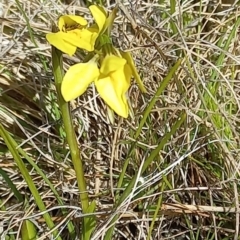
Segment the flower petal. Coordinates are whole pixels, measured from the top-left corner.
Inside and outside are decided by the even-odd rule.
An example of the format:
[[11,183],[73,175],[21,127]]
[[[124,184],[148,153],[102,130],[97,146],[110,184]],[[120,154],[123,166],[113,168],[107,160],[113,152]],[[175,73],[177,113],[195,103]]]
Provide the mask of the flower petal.
[[50,33],[46,34],[46,38],[51,45],[52,45],[61,51],[70,55],[71,56],[75,53],[77,48],[75,46],[68,42],[64,41],[63,36],[62,38],[63,33],[62,32],[59,32],[55,33]]
[[[81,35],[81,39],[78,46],[79,47],[84,49],[88,51],[93,51],[94,49],[95,43],[98,36],[98,33],[92,29],[88,28],[90,29],[82,29]],[[85,45],[85,47],[83,47],[83,42]],[[81,47],[80,46],[81,44]]]
[[79,30],[81,29],[76,29],[66,33],[62,32],[61,31],[61,35],[62,39],[71,44],[79,48],[84,49],[88,51],[93,51],[94,49],[95,41],[97,37],[97,33],[85,29]]
[[115,90],[119,93],[118,94],[122,95],[126,93],[130,86],[131,72],[130,66],[126,65],[124,67],[117,70],[118,71],[113,72],[109,75],[111,78],[112,79]]
[[120,95],[118,93],[114,87],[114,85],[112,80],[110,77],[106,77],[95,81],[95,83],[96,87],[101,97],[106,103],[108,105],[120,116],[127,118],[128,114],[128,108],[127,101]]
[[51,33],[47,34],[46,37],[49,43],[57,48],[63,52],[69,54],[71,57],[75,52],[77,48],[77,47],[89,51],[93,51],[94,49],[95,42],[98,35],[96,32],[86,29],[77,29],[67,32],[63,32]]
[[121,51],[121,54],[124,59],[126,59],[127,63],[130,67],[132,71],[132,73],[136,81],[139,86],[140,90],[144,93],[148,92],[147,91],[139,75],[136,67],[133,60],[132,56],[130,52],[125,52]]
[[[130,73],[127,65],[116,71],[106,77],[102,76],[104,75],[100,75],[99,79],[95,81],[95,84],[98,91],[100,95],[106,103],[108,105],[119,115],[125,118],[127,118],[128,114],[128,105],[126,97],[126,93],[130,85],[131,72],[130,70]],[[126,75],[126,74],[130,74],[130,75]]]
[[107,75],[112,72],[118,70],[118,69],[123,67],[126,63],[126,60],[123,58],[118,57],[114,55],[107,55],[103,60],[102,64],[101,65],[100,72],[105,75]]
[[91,5],[89,8],[89,10],[90,10],[93,17],[94,17],[95,21],[97,24],[99,29],[98,32],[100,33],[103,28],[104,25],[106,21],[107,15],[107,14],[103,8],[99,6],[95,5]]
[[70,15],[63,15],[65,16],[61,16],[58,21],[58,26],[61,32],[62,31],[67,31],[68,29],[69,28],[73,28],[71,27],[77,28],[79,24],[80,25],[84,27],[87,26],[87,22],[84,18],[80,16]]
[[90,61],[86,63],[81,63],[71,66],[64,76],[61,88],[62,95],[65,101],[69,101],[74,99],[78,97],[84,93],[91,82],[95,81],[98,78],[99,74],[99,70],[96,63],[94,61]]

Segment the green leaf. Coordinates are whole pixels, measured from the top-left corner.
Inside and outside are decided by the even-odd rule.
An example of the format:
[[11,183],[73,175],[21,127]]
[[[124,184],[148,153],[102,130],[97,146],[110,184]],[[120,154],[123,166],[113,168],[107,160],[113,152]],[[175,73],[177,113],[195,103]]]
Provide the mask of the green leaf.
[[37,239],[37,231],[35,225],[29,220],[24,220],[23,225],[22,223],[21,234],[22,240],[33,240]]
[[0,169],[0,173],[8,185],[9,187],[12,191],[14,195],[17,199],[19,202],[23,202],[24,200],[22,195],[18,190],[7,174],[1,167]]
[[[94,215],[90,215],[92,216],[88,216],[84,217],[83,222],[84,227],[83,231],[84,229],[83,236],[84,236],[83,239],[86,240],[90,239],[91,237],[92,232],[93,232],[96,227],[96,216]],[[96,206],[96,202],[94,201],[92,201],[88,208],[86,213],[94,213],[95,211]]]
[[[39,207],[40,211],[45,212],[43,216],[49,229],[51,229],[55,226],[48,212],[46,212],[46,208],[36,187],[28,171],[18,152],[17,147],[18,146],[16,142],[15,141],[5,129],[1,123],[0,124],[0,134],[12,155],[14,159],[14,160],[20,171],[32,194],[38,207]],[[54,230],[52,233],[55,238],[59,240],[61,240],[61,238],[58,234],[57,230]]]

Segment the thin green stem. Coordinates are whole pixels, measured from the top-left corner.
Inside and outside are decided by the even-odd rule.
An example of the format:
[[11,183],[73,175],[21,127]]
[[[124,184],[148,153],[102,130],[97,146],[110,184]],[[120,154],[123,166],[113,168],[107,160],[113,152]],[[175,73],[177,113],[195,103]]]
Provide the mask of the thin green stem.
[[86,186],[82,161],[80,154],[80,149],[79,151],[76,135],[74,129],[70,110],[69,105],[63,98],[61,92],[61,85],[63,78],[63,71],[62,54],[59,50],[52,46],[52,56],[53,70],[58,99],[60,109],[62,113],[62,117],[65,130],[66,134],[67,141],[69,145],[71,157],[72,157],[72,161],[76,175],[78,186],[80,193],[80,197],[82,205],[82,209],[83,213],[86,213],[89,205],[88,193],[86,189]]

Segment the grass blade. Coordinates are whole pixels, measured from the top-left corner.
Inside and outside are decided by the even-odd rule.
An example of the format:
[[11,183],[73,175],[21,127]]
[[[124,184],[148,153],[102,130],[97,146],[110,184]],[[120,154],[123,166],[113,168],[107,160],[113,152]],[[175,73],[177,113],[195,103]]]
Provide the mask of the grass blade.
[[12,191],[19,202],[23,202],[24,200],[22,195],[18,190],[7,174],[1,167],[0,169],[0,176],[1,174],[4,180],[5,180],[9,187]]
[[[35,200],[36,204],[39,208],[41,212],[43,212],[47,210],[35,185],[30,175],[21,158],[16,148],[17,148],[17,144],[7,131],[4,128],[0,122],[0,134],[4,140],[4,141],[12,155],[19,169],[29,188]],[[43,216],[49,229],[53,229],[55,225],[54,224],[50,216],[46,211],[43,215]],[[58,232],[55,229],[52,233],[56,239],[61,240],[61,237],[58,236]]]

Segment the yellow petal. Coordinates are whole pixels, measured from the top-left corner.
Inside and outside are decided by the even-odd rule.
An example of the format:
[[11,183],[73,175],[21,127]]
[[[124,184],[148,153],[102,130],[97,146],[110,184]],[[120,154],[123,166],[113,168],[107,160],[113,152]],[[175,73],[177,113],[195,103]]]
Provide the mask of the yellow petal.
[[91,5],[89,8],[89,10],[90,10],[93,17],[94,17],[95,21],[97,24],[99,29],[98,32],[100,33],[103,28],[104,25],[106,21],[107,15],[107,14],[103,8],[99,6],[95,5]]
[[[131,78],[132,77],[132,73],[131,69],[127,63],[124,67],[124,71],[125,81],[121,84],[126,84],[124,85],[123,86],[123,91],[127,92],[128,88],[129,90]],[[117,75],[117,72],[116,73]]]
[[[131,70],[127,68],[129,67],[127,65],[116,71],[106,77],[102,76],[104,75],[100,75],[99,79],[95,81],[95,84],[98,91],[101,97],[106,103],[108,105],[119,115],[125,118],[127,118],[128,114],[128,105],[126,97],[126,93],[130,85],[130,84]],[[130,75],[126,75],[126,74],[130,74]]]
[[58,21],[58,26],[61,32],[62,31],[66,31],[69,29],[67,28],[73,29],[78,28],[78,24],[79,25],[84,27],[87,26],[87,22],[84,18],[80,16],[70,15],[63,15],[65,16],[61,16]]
[[113,83],[110,77],[104,77],[106,78],[99,79],[96,81],[95,82],[96,87],[101,97],[106,103],[108,105],[120,116],[127,118],[128,114],[128,107],[127,102],[124,98],[123,100],[124,97],[118,94],[118,93],[114,87]]
[[[82,48],[88,51],[93,51],[94,49],[95,43],[98,36],[97,32],[93,29],[87,28],[89,29],[82,29],[81,38],[80,42],[79,43],[78,47]],[[83,47],[83,43],[85,43],[86,44],[84,48]],[[82,45],[82,47],[79,46]]]
[[114,55],[107,55],[104,59],[101,65],[100,72],[105,75],[107,75],[111,72],[118,70],[118,69],[123,67],[126,63],[126,60],[123,58],[118,57]]
[[118,92],[119,95],[125,95],[125,94],[129,88],[130,87],[131,71],[130,67],[127,65],[124,66],[124,67],[117,70],[118,71],[113,72],[110,74],[109,75],[111,78],[112,79],[114,88],[116,92]]
[[86,63],[81,63],[71,66],[64,76],[61,88],[62,95],[65,101],[69,101],[74,99],[78,97],[84,93],[91,82],[95,81],[98,78],[99,74],[99,70],[96,63],[94,61],[90,61]]
[[136,67],[133,60],[132,56],[130,52],[125,52],[121,51],[121,55],[122,55],[125,60],[126,58],[127,63],[130,67],[132,71],[132,73],[133,75],[136,80],[139,87],[142,92],[145,93],[147,92],[145,87],[144,86],[144,85],[139,75]]
[[85,29],[79,30],[81,29],[76,29],[66,33],[62,32],[61,31],[61,36],[63,40],[64,40],[70,44],[82,49],[84,49],[88,51],[93,51],[94,49],[95,41],[97,37],[97,33]]
[[49,43],[61,51],[70,55],[71,56],[75,53],[77,48],[75,46],[68,42],[64,41],[62,35],[66,33],[58,32],[56,33],[49,33],[46,35],[46,39],[47,39]]

